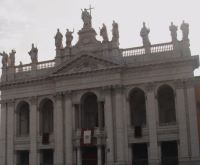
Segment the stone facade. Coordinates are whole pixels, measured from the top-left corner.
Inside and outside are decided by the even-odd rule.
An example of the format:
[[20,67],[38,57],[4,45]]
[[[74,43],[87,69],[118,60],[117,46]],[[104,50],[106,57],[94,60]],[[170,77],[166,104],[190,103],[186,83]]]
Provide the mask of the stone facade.
[[[199,65],[199,56],[191,56],[187,34],[181,41],[176,40],[176,36],[172,36],[173,41],[154,45],[150,43],[140,47],[124,49],[119,48],[119,38],[118,29],[113,29],[113,38],[110,42],[106,36],[102,42],[96,39],[96,31],[92,27],[91,14],[85,21],[82,29],[78,32],[79,40],[75,45],[71,45],[72,35],[65,48],[62,43],[62,35],[59,30],[55,38],[56,56],[54,60],[40,62],[36,61],[26,65],[7,65],[5,61],[3,68],[0,86],[1,92],[1,125],[0,148],[0,159],[2,165],[22,165],[26,163],[33,165],[80,165],[91,164],[101,165],[106,164],[110,165],[145,164],[156,165],[168,163],[175,161],[182,165],[200,165],[199,141],[193,72]],[[160,112],[167,99],[172,105],[169,111]],[[145,27],[148,33],[142,33],[143,41],[149,40],[148,35],[150,30]],[[170,155],[170,150],[165,144],[175,147],[174,155]],[[113,28],[118,28],[118,24],[114,22]],[[81,15],[87,14],[85,9]],[[136,110],[142,108],[141,113]],[[146,154],[142,155],[140,150]],[[33,55],[37,57],[37,52]]]

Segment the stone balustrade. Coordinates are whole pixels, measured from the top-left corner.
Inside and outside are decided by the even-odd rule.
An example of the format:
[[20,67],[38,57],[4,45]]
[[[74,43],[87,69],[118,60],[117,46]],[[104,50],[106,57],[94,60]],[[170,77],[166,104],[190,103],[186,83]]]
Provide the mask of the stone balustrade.
[[[174,47],[172,43],[170,42],[171,43],[166,43],[151,45],[150,48],[150,52],[151,54],[165,52],[173,51],[174,49]],[[144,47],[132,47],[134,48],[122,49],[122,55],[125,56],[135,56],[147,54],[146,52],[146,48]]]
[[[36,65],[36,70],[47,69],[47,68],[51,68],[55,66],[55,60],[50,60],[46,61],[38,62]],[[34,70],[33,68],[34,64],[24,64],[26,65],[21,65],[15,66],[15,72],[17,73],[21,72],[25,72]]]

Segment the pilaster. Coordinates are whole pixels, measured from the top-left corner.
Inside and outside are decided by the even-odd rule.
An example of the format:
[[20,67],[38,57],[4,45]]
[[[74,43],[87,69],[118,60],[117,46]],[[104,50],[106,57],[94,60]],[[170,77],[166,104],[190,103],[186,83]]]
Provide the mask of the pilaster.
[[31,137],[30,140],[30,157],[29,159],[30,165],[36,165],[37,163],[37,161],[38,157],[37,159],[38,154],[37,149],[37,99],[36,97],[32,97],[30,100],[31,103],[30,108],[30,136]]
[[188,161],[189,157],[188,137],[187,121],[186,117],[185,100],[186,99],[184,93],[184,82],[180,80],[175,82],[176,90],[176,105],[177,115],[179,130],[179,140],[180,144],[179,149],[179,158],[180,162]]
[[189,121],[189,128],[190,138],[191,154],[191,158],[192,160],[196,160],[196,159],[200,160],[199,149],[199,139],[198,130],[197,115],[196,102],[194,88],[194,82],[191,80],[187,80],[189,81],[186,81],[187,100],[188,113]]
[[155,84],[151,83],[148,83],[146,87],[147,92],[146,109],[148,119],[149,137],[149,164],[152,165],[158,165],[160,160],[159,157],[158,139],[157,134],[156,116],[156,103],[154,90],[155,88]]
[[7,141],[6,138],[7,140],[6,130],[7,126],[6,128],[7,122],[7,103],[3,101],[1,103],[1,122],[0,127],[1,125],[0,130],[1,128],[0,133],[1,131],[0,136],[0,159],[2,164],[6,164],[6,145]]
[[105,118],[105,128],[107,137],[106,142],[106,148],[107,160],[106,164],[110,165],[114,164],[114,150],[113,133],[113,110],[112,103],[111,92],[111,88],[107,87],[104,91],[105,91],[105,115],[106,113]]
[[8,110],[7,108],[8,113],[7,128],[7,165],[13,165],[14,163],[14,100],[8,100]]
[[72,107],[71,92],[65,92],[64,99],[65,100],[64,103],[65,107],[64,111],[65,121],[65,157],[66,159],[65,164],[68,165],[72,165],[73,163],[73,151],[72,130],[73,126],[71,125],[73,125],[72,114],[72,109],[73,111]]
[[121,86],[117,87],[119,86],[115,87],[115,118],[116,134],[116,164],[126,164],[127,162],[127,160],[125,158],[126,147],[125,142],[125,128],[124,115],[123,98],[124,95],[123,94],[122,88]]
[[63,144],[64,146],[63,139],[63,109],[62,100],[63,96],[62,93],[56,93],[55,99],[54,120],[54,133],[55,143],[54,160],[54,165],[63,165],[64,163],[64,149]]

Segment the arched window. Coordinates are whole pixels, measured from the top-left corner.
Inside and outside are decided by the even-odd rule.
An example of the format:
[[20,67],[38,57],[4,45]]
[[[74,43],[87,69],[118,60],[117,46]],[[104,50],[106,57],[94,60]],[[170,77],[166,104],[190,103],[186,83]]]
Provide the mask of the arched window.
[[47,133],[49,134],[53,132],[53,102],[49,99],[45,99],[43,100],[42,100],[39,106],[40,116],[40,134],[42,135]]
[[158,100],[159,116],[159,120],[160,124],[173,123],[176,121],[175,106],[175,101],[174,92],[172,88],[168,85],[162,85],[158,90]]
[[98,107],[97,96],[95,94],[91,93],[87,93],[82,97],[81,102],[81,122],[82,128],[90,129],[96,127],[98,127]]
[[146,110],[145,95],[143,91],[141,89],[137,88],[135,89],[133,89],[130,94],[129,99],[130,107],[130,111],[131,125],[134,126],[141,126],[146,124]]
[[29,123],[30,119],[29,112],[30,114],[29,105],[27,102],[23,101],[24,102],[20,102],[17,106],[17,135],[20,136],[28,136],[29,134]]

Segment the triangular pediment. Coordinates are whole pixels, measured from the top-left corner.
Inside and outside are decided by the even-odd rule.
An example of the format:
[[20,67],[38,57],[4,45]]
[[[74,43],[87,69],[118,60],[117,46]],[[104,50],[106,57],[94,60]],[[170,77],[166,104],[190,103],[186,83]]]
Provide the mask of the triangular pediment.
[[105,70],[107,69],[120,67],[120,65],[109,60],[108,60],[91,55],[83,55],[75,57],[74,58],[67,62],[63,62],[60,66],[56,67],[56,68],[53,72],[54,76],[56,74],[66,74],[81,73],[94,71],[101,70]]

